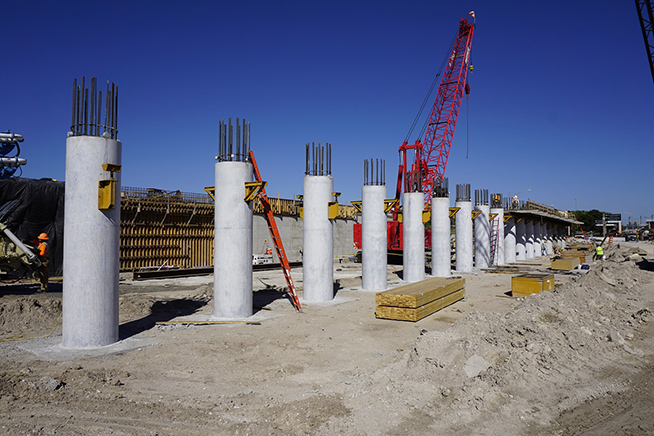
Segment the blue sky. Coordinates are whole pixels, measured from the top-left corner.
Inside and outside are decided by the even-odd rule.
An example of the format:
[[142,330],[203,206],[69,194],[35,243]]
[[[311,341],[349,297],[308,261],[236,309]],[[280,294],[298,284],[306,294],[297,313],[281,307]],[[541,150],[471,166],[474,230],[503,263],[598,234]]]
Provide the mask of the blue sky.
[[65,138],[70,122],[72,81],[83,76],[113,81],[119,88],[118,138],[123,142],[123,185],[198,192],[212,184],[219,120],[240,117],[252,123],[252,145],[270,196],[292,197],[301,193],[306,142],[331,142],[334,186],[348,202],[360,198],[364,158],[385,158],[389,197],[394,195],[398,158],[397,151],[449,47],[460,19],[475,9],[477,21],[473,44],[470,97],[461,110],[446,172],[451,188],[461,183],[507,195],[532,189],[519,195],[563,209],[599,209],[642,220],[654,215],[654,192],[652,188],[654,89],[635,7],[632,1],[496,1],[492,2],[450,1],[164,1],[4,2],[0,9],[3,16],[0,130],[10,130],[25,136],[21,156],[28,160],[23,177],[65,179]]

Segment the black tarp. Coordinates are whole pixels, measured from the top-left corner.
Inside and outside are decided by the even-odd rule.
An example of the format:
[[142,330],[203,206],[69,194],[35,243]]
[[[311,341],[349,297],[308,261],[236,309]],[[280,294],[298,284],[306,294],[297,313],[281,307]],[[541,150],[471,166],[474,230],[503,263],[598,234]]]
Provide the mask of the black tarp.
[[0,181],[0,207],[9,201],[18,200],[19,204],[9,216],[5,218],[4,224],[21,240],[30,245],[34,245],[35,241],[42,232],[47,233],[49,238],[50,259],[49,270],[51,276],[61,276],[63,272],[64,200],[64,182],[55,181],[50,179],[43,179],[12,178]]

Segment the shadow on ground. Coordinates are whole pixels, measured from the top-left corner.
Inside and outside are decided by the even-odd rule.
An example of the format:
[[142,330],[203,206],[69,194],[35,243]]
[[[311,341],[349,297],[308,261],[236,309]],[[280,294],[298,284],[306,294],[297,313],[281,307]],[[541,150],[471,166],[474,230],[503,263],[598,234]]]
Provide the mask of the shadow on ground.
[[254,291],[253,294],[253,304],[254,314],[262,310],[268,310],[267,306],[273,302],[280,299],[286,299],[290,306],[292,303],[289,294],[282,288],[277,287],[269,285],[264,283],[266,286],[266,288]]
[[646,259],[644,259],[642,261],[635,263],[643,270],[652,272],[653,270],[654,272],[654,262],[650,261]]
[[62,282],[49,282],[47,293],[39,293],[40,283],[36,282],[5,282],[0,285],[0,296],[11,295],[19,295],[23,296],[32,295],[36,296],[39,295],[46,295],[60,293],[62,292]]
[[190,299],[177,299],[166,301],[157,301],[152,305],[150,314],[142,318],[128,322],[119,326],[119,338],[122,340],[138,334],[154,327],[157,322],[164,322],[169,321],[177,317],[190,315],[197,312],[201,308],[207,304],[207,301]]

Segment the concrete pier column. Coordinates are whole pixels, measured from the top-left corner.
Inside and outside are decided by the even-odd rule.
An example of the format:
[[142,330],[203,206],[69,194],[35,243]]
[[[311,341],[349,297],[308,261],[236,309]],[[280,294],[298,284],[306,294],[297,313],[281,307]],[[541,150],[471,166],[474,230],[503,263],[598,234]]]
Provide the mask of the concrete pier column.
[[566,238],[566,228],[562,226],[560,226],[558,227],[559,231],[560,247],[562,250],[565,249],[567,244],[566,243],[567,239]]
[[303,212],[303,298],[308,302],[327,302],[333,300],[334,296],[333,275],[333,225],[329,218],[329,203],[332,197],[333,187],[333,178],[329,175],[308,175],[304,177]]
[[481,190],[475,190],[475,210],[481,212],[474,220],[475,254],[475,268],[486,268],[490,266],[490,259],[491,255],[490,250],[490,225],[489,214],[490,210],[489,201],[488,190],[483,189]]
[[543,255],[542,252],[542,241],[543,243],[542,234],[542,227],[540,221],[536,221],[534,224],[534,239],[535,237],[534,244],[534,252],[535,250],[534,256],[536,257],[540,257]]
[[472,206],[470,194],[470,184],[458,184],[456,187],[456,198],[455,207],[459,209],[455,216],[455,256],[456,260],[455,267],[457,272],[473,272],[473,239]]
[[554,252],[554,239],[552,234],[553,230],[553,225],[551,224],[545,224],[544,227],[544,232],[546,236],[546,245],[547,255],[552,255]]
[[362,187],[362,289],[369,291],[384,291],[387,287],[387,220],[384,211],[384,202],[387,192],[386,185],[367,185]]
[[432,276],[439,277],[449,277],[451,274],[451,249],[450,226],[449,209],[450,201],[448,196],[443,197],[432,197],[431,219],[432,237]]
[[250,162],[226,161],[215,163],[214,277],[214,317],[223,319],[251,317],[253,313],[252,262],[253,209],[252,202],[245,202],[245,183],[253,181],[253,168]]
[[422,220],[422,213],[424,205],[424,197],[422,192],[415,192],[411,193],[405,192],[402,197],[403,213],[403,280],[407,282],[415,282],[424,280],[425,276],[425,253],[424,226]]
[[[109,109],[112,115],[100,126],[100,111],[89,111],[88,94],[83,78],[80,87],[74,82],[73,113],[77,115],[66,142],[64,236],[62,346],[70,349],[93,348],[109,345],[118,341],[119,325],[119,256],[121,169],[122,143],[116,139],[117,125],[114,112],[117,102],[114,84],[101,106]],[[91,82],[91,101],[99,102],[95,78]]]
[[120,209],[120,172],[114,173],[115,187],[114,207],[104,210],[98,209],[98,193],[100,181],[110,179],[110,172],[102,169],[104,164],[121,165],[122,144],[118,141],[101,137],[74,136],[67,139],[66,154],[66,185],[65,194],[63,288],[62,345],[66,348],[90,348],[108,345],[118,340],[118,300]]
[[504,227],[504,231],[505,235],[504,256],[505,263],[510,264],[516,262],[517,240],[517,233],[516,235],[517,227],[515,222],[515,218],[511,217],[506,221]]
[[496,215],[491,222],[491,232],[496,232],[496,235],[491,235],[491,239],[495,238],[496,244],[495,251],[491,257],[493,258],[492,265],[504,265],[505,261],[504,246],[505,242],[504,231],[504,209],[500,207],[492,207],[490,210],[490,214],[494,214]]
[[535,254],[534,247],[534,221],[530,220],[526,222],[526,259],[530,259],[534,258]]
[[525,219],[521,218],[516,220],[516,260],[525,260],[527,257],[527,245],[526,224]]

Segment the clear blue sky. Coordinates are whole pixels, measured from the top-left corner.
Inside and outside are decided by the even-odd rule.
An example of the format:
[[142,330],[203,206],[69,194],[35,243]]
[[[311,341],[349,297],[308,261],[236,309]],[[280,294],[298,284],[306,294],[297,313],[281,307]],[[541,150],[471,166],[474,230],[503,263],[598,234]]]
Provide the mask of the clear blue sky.
[[527,2],[521,1],[192,1],[7,1],[0,8],[3,18],[0,54],[3,59],[0,126],[25,136],[21,156],[28,160],[23,177],[64,179],[66,134],[70,123],[72,80],[84,76],[113,81],[119,88],[118,138],[123,142],[123,185],[198,192],[213,184],[213,164],[217,149],[218,121],[230,117],[246,118],[252,124],[252,144],[270,196],[292,197],[301,192],[306,142],[332,142],[334,187],[347,202],[360,198],[364,158],[386,158],[388,196],[394,196],[399,147],[448,49],[460,19],[474,9],[478,20],[473,43],[470,105],[462,107],[446,173],[452,186],[462,183],[506,195],[532,189],[520,195],[566,210],[604,210],[637,220],[654,215],[654,193],[651,180],[654,158],[654,89],[634,3],[628,0]]

